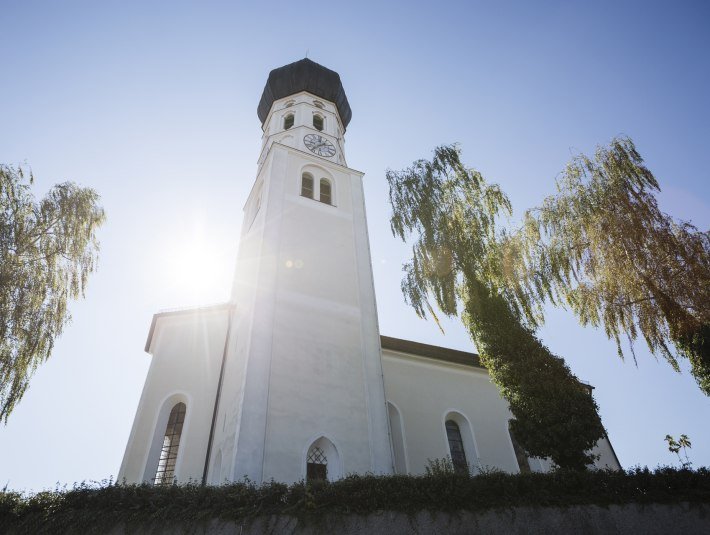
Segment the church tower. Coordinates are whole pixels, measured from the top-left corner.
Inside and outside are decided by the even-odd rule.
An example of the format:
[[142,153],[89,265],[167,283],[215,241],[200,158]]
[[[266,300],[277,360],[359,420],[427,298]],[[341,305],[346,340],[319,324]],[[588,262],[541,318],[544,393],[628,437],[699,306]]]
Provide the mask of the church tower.
[[217,420],[225,421],[224,432],[216,432],[212,480],[237,479],[296,481],[309,475],[334,479],[351,472],[391,473],[392,464],[382,372],[380,343],[362,183],[363,174],[346,166],[344,135],[352,113],[338,74],[307,59],[271,71],[257,110],[264,134],[256,179],[246,203],[233,294],[236,309]]
[[271,71],[257,110],[264,134],[257,175],[245,208],[233,294],[236,307],[218,419],[228,423],[222,433],[216,433],[212,481],[235,479],[294,481],[311,476],[335,479],[347,473],[391,473],[392,464],[382,372],[380,343],[361,172],[347,167],[344,149],[344,135],[352,113],[338,74],[307,59]]
[[257,110],[264,134],[256,178],[246,203],[231,302],[220,306],[156,314],[145,349],[153,356],[118,480],[164,483],[194,481],[216,484],[236,480],[292,482],[308,478],[337,479],[348,473],[392,473],[393,465],[382,370],[381,351],[362,184],[363,173],[347,167],[343,139],[352,113],[338,74],[307,59],[271,71]]

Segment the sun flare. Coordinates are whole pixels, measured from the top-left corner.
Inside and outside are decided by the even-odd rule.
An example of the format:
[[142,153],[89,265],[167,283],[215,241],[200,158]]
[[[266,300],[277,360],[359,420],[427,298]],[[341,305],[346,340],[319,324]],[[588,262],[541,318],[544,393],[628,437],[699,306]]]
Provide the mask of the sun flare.
[[180,303],[195,305],[224,301],[228,299],[230,287],[231,263],[221,241],[212,233],[207,232],[202,225],[195,225],[190,232],[185,234],[171,245],[169,255],[169,265],[166,271],[168,275],[168,281]]

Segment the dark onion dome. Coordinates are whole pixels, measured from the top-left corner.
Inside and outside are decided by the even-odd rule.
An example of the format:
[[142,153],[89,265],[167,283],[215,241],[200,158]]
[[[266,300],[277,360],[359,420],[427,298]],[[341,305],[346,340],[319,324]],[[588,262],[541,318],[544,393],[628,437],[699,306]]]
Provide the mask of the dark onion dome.
[[257,109],[258,116],[263,126],[274,101],[302,91],[306,91],[328,101],[335,103],[344,127],[347,128],[352,116],[352,112],[346,96],[338,73],[320,65],[304,57],[304,59],[273,70],[270,73]]

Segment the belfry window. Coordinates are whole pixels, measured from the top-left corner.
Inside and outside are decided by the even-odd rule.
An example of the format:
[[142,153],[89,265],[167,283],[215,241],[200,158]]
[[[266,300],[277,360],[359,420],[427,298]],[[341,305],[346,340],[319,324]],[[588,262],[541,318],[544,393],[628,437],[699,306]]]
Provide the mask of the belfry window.
[[450,453],[454,469],[458,473],[468,473],[468,464],[466,458],[463,442],[459,426],[454,420],[447,420],[445,424]]
[[327,204],[332,204],[332,187],[330,182],[327,179],[323,178],[320,181],[320,202]]
[[322,131],[324,127],[324,120],[322,116],[317,114],[316,114],[314,115],[313,116],[313,125],[317,130]]
[[323,450],[318,446],[313,445],[309,450],[307,460],[307,473],[306,475],[307,481],[316,481],[318,480],[323,481],[327,480],[327,458]]
[[508,427],[511,440],[516,457],[517,462],[521,473],[530,473],[531,470],[528,458],[527,453],[518,442],[515,437],[513,432],[510,426],[510,420]]
[[313,199],[314,193],[314,180],[312,176],[307,173],[302,174],[301,192],[301,196]]
[[170,413],[164,437],[157,469],[154,480],[155,485],[171,485],[175,477],[175,468],[181,436],[186,413],[186,405],[180,402],[173,407]]
[[287,130],[294,126],[294,114],[290,113],[284,117],[284,130]]

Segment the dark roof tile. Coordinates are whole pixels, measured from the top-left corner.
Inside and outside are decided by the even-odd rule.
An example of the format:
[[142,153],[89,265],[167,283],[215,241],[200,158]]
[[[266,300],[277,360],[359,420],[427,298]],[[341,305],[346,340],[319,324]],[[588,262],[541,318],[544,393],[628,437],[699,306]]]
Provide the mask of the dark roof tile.
[[338,110],[343,125],[346,129],[352,117],[352,112],[346,96],[338,73],[320,65],[304,57],[304,59],[273,70],[270,73],[257,109],[258,116],[263,125],[274,101],[302,91],[306,91],[335,104]]

